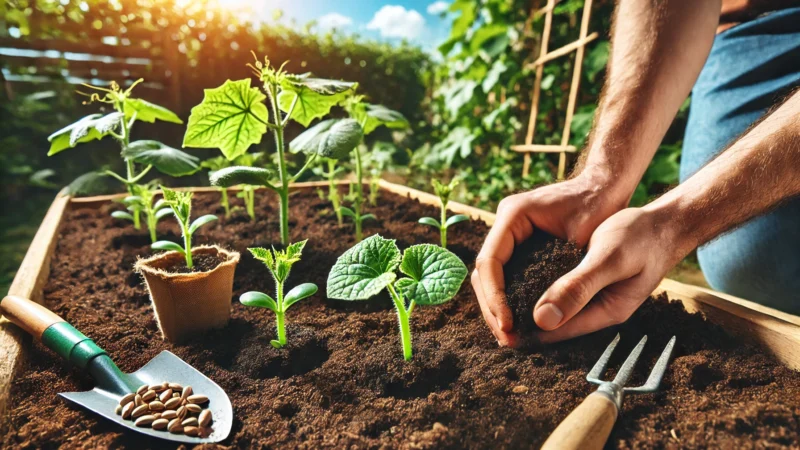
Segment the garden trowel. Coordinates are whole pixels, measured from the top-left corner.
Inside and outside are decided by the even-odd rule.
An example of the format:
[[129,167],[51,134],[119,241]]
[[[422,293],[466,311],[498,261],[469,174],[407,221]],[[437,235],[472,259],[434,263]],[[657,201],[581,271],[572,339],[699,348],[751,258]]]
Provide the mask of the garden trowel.
[[[90,391],[58,394],[67,399],[125,427],[147,435],[167,440],[195,444],[219,442],[226,438],[231,430],[233,417],[232,408],[229,398],[219,386],[169,351],[163,351],[138,371],[128,374],[123,373],[105,352],[90,339],[54,313],[39,304],[17,296],[8,296],[0,300],[0,312],[12,322],[39,340],[46,346],[92,376],[98,385]],[[171,433],[166,430],[156,430],[149,427],[137,427],[132,420],[126,420],[115,413],[115,409],[124,395],[134,392],[140,386],[158,384],[166,381],[192,387],[195,393],[205,395],[208,399],[207,407],[211,412],[213,420],[207,435],[199,437]]]

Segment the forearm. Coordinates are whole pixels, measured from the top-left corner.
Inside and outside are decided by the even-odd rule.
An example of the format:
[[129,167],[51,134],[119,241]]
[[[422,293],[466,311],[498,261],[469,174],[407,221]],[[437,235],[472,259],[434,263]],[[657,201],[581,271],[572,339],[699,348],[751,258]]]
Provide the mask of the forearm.
[[585,160],[581,162],[579,169],[604,174],[615,188],[627,201],[644,173],[680,106],[688,95],[708,56],[714,37],[720,10],[720,0],[621,0],[615,15],[607,79]]
[[685,182],[643,209],[661,217],[661,222],[669,224],[668,229],[676,243],[677,257],[681,257],[696,247],[750,219],[766,212],[783,202],[800,194],[800,92],[796,92],[787,101],[730,147]]

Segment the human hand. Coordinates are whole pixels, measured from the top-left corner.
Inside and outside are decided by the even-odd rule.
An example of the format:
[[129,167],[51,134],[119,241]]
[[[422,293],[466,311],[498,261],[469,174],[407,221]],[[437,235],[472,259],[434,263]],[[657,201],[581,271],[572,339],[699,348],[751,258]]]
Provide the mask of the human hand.
[[586,244],[596,227],[604,220],[626,206],[630,194],[620,193],[609,187],[608,178],[594,173],[585,172],[575,178],[505,198],[497,207],[496,222],[492,227],[476,260],[476,269],[472,272],[471,282],[479,302],[484,318],[501,346],[516,346],[518,338],[514,332],[512,315],[506,301],[503,265],[510,259],[515,246],[528,239],[537,228],[557,237],[575,242],[582,246]]
[[560,341],[582,335],[623,322],[636,310],[653,291],[668,271],[692,250],[692,246],[679,236],[674,217],[666,217],[655,210],[644,208],[629,208],[614,214],[593,231],[586,256],[576,268],[556,281],[541,297],[534,309],[534,319],[537,325],[545,331],[536,333],[538,340],[545,343]]

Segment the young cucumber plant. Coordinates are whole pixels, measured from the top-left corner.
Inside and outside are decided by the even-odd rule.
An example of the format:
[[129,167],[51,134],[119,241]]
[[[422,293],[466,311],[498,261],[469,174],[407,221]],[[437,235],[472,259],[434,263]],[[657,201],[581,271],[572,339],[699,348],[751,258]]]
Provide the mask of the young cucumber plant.
[[156,250],[177,251],[185,256],[186,262],[188,268],[193,268],[192,251],[192,236],[200,227],[210,222],[217,220],[217,216],[213,215],[205,215],[198,218],[190,223],[192,195],[194,195],[190,192],[177,192],[162,186],[164,201],[171,209],[174,215],[179,223],[184,241],[184,245],[182,248],[179,244],[169,241],[157,241],[150,246]]
[[156,193],[152,185],[149,183],[144,185],[133,185],[133,191],[134,195],[130,195],[121,201],[127,206],[128,211],[116,211],[112,212],[111,216],[117,219],[135,221],[134,213],[136,210],[144,213],[152,244],[157,241],[156,231],[158,222],[165,217],[173,213],[166,203],[163,198],[155,202],[155,197]]
[[328,183],[328,193],[325,194],[320,191],[320,198],[330,201],[337,218],[338,225],[341,227],[343,224],[343,215],[341,209],[341,197],[336,180],[337,175],[345,171],[343,167],[337,167],[337,160],[330,158],[325,158],[324,161],[327,166],[327,172],[323,167],[319,166],[313,168],[312,171],[317,175],[324,178]]
[[308,240],[288,245],[286,249],[281,251],[273,249],[253,248],[248,249],[256,259],[264,263],[273,277],[275,283],[276,299],[264,293],[256,291],[246,292],[240,296],[240,301],[243,305],[266,308],[272,310],[276,315],[276,325],[278,339],[269,341],[274,348],[279,349],[287,344],[285,325],[285,313],[294,304],[315,294],[319,288],[313,283],[304,283],[297,286],[284,295],[285,283],[289,276],[292,265],[299,261],[307,241]]
[[[443,304],[455,296],[467,275],[467,268],[458,257],[446,249],[430,244],[415,245],[408,248],[401,254],[394,240],[387,240],[378,235],[373,235],[353,247],[340,256],[330,272],[327,281],[327,294],[329,298],[347,300],[367,300],[386,288],[394,301],[399,322],[401,342],[404,360],[412,359],[412,343],[410,327],[410,317],[416,305],[426,306]],[[396,271],[398,267],[408,278],[397,279]]]
[[[201,167],[209,169],[209,180],[213,180],[215,171],[234,166],[242,166],[251,167],[256,165],[264,156],[263,152],[242,155],[231,161],[222,156],[212,158],[205,160],[201,163]],[[238,198],[242,198],[244,202],[246,211],[252,221],[255,220],[255,195],[253,187],[249,185],[242,185],[242,189],[237,195]],[[232,209],[231,210],[228,194],[228,187],[218,186],[221,195],[220,204],[224,209],[226,219],[230,216]]]
[[448,184],[444,184],[433,178],[432,183],[435,193],[439,197],[441,210],[440,221],[438,221],[434,218],[430,217],[424,217],[419,219],[419,223],[432,226],[439,229],[441,238],[441,247],[446,248],[447,244],[447,229],[451,226],[460,222],[469,220],[468,216],[461,214],[447,218],[447,205],[453,190],[458,183],[458,180],[453,180]]
[[[181,119],[171,111],[163,107],[144,100],[131,97],[132,89],[144,80],[139,79],[124,91],[113,81],[109,89],[88,85],[83,86],[96,91],[90,94],[80,93],[91,98],[85,104],[97,102],[111,105],[114,111],[108,114],[91,114],[49,136],[48,140],[51,145],[47,156],[51,156],[84,143],[110,136],[119,142],[122,150],[121,154],[126,166],[126,173],[124,177],[110,170],[103,170],[101,174],[115,178],[125,185],[130,195],[135,197],[134,186],[153,168],[167,175],[177,177],[193,174],[199,169],[199,159],[184,152],[168,146],[160,142],[151,140],[130,141],[131,131],[137,120],[152,123],[157,120],[179,124],[183,123]],[[130,212],[135,229],[140,229],[140,213],[143,209],[138,205],[134,205]]]
[[[348,152],[361,138],[361,127],[344,124],[328,131],[330,138],[308,147],[306,161],[296,173],[290,175],[285,153],[284,130],[290,118],[306,127],[314,120],[327,115],[331,108],[342,101],[356,84],[347,82],[314,78],[307,74],[296,75],[285,72],[284,67],[274,68],[266,58],[264,63],[257,61],[250,67],[261,81],[263,91],[253,87],[249,78],[236,81],[227,81],[219,88],[205,90],[204,102],[192,109],[183,143],[184,147],[220,148],[224,156],[230,160],[245,153],[252,144],[258,144],[268,129],[273,132],[277,154],[277,184],[272,184],[272,171],[236,166],[228,168],[224,177],[215,177],[219,181],[231,184],[216,184],[223,187],[238,184],[250,184],[257,172],[258,185],[267,187],[278,194],[280,202],[280,231],[282,244],[288,244],[288,202],[289,184],[298,179],[318,156],[329,156],[344,146]],[[268,113],[265,99],[269,104],[272,114]]]

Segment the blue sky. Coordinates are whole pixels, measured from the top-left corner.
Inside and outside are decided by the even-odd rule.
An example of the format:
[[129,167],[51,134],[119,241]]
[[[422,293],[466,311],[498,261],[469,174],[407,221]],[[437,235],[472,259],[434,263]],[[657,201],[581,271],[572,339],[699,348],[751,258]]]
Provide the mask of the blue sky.
[[219,0],[223,3],[231,3],[252,8],[261,18],[270,19],[275,8],[284,11],[283,21],[293,20],[300,24],[304,24],[312,20],[317,20],[320,28],[334,28],[347,33],[356,33],[363,36],[391,42],[397,42],[404,38],[431,51],[440,43],[445,40],[449,32],[450,21],[441,17],[440,13],[450,5],[447,1],[438,0],[269,0]]

